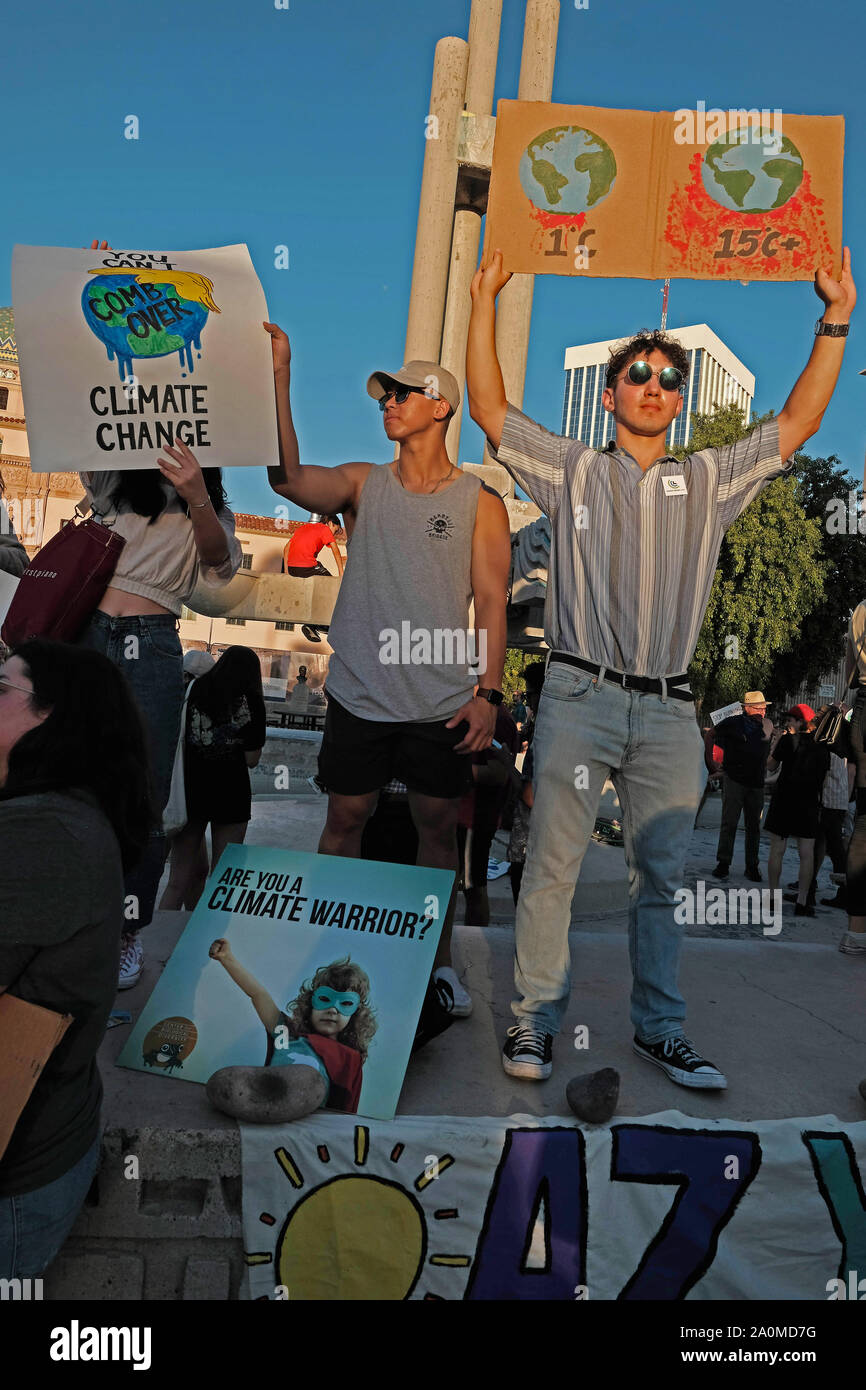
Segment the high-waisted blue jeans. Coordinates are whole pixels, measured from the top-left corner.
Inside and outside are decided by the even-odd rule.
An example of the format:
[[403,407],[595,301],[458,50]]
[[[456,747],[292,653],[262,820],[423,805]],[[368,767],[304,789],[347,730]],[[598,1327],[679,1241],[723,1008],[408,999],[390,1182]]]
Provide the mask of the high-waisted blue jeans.
[[0,1278],[21,1278],[41,1275],[58,1253],[74,1225],[100,1164],[101,1156],[101,1136],[76,1164],[59,1178],[44,1186],[22,1195],[10,1197],[0,1197]]
[[[97,609],[79,639],[80,643],[105,654],[127,677],[144,723],[150,757],[154,805],[161,812],[168,800],[174,758],[179,735],[183,693],[183,655],[175,618],[169,615],[148,615],[114,618]],[[121,926],[122,931],[133,934],[151,921],[165,858],[165,840],[161,829],[152,835],[140,862],[125,878],[125,895],[130,906]],[[100,753],[110,758],[110,748]]]
[[542,692],[534,740],[534,797],[527,852],[515,926],[515,982],[520,998],[511,1005],[518,1020],[529,1019],[550,1033],[557,1032],[570,995],[569,927],[573,895],[606,778],[611,776],[620,800],[629,884],[629,942],[633,981],[630,1015],[637,1035],[649,1043],[682,1033],[686,1008],[677,984],[683,928],[674,921],[675,891],[682,887],[684,864],[700,795],[703,745],[692,702],[628,690],[551,660]]

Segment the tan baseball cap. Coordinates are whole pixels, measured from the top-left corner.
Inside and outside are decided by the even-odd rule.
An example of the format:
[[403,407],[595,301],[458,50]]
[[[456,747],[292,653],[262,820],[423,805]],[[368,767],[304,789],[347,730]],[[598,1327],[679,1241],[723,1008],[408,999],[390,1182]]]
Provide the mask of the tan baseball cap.
[[375,400],[381,399],[392,383],[424,389],[433,399],[444,398],[455,412],[460,406],[460,391],[455,377],[437,362],[414,360],[404,364],[398,371],[378,370],[368,378],[367,392]]
[[766,701],[763,691],[747,691],[744,696],[742,701],[743,705],[767,705],[773,703]]

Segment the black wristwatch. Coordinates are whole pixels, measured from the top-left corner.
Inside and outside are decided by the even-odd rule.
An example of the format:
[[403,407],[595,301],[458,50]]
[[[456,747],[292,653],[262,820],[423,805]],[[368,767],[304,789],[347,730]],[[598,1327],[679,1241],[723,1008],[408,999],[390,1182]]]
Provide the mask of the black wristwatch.
[[503,692],[489,688],[485,688],[479,687],[476,693],[476,698],[484,699],[492,705],[497,706],[503,703],[504,697]]
[[846,337],[849,331],[849,324],[839,324],[827,323],[820,317],[815,324],[815,336]]

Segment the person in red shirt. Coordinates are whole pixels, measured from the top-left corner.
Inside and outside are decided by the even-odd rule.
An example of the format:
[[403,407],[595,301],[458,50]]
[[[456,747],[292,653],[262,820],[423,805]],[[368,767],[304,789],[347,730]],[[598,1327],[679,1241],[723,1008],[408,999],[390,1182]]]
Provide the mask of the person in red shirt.
[[342,575],[344,562],[335,539],[340,526],[337,516],[326,516],[320,521],[311,520],[296,529],[284,551],[285,572],[296,577],[308,577],[316,575],[331,575],[330,571],[317,560],[318,554],[326,545],[330,548],[337,563],[337,574]]

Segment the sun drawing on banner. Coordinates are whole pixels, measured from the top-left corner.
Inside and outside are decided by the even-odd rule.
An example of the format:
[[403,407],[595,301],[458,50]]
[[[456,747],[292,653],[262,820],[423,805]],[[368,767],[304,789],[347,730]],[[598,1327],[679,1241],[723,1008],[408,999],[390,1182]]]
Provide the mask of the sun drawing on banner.
[[[459,1217],[456,1207],[439,1207],[427,1212],[418,1197],[429,1200],[428,1190],[455,1162],[453,1156],[446,1154],[425,1161],[410,1190],[398,1180],[372,1174],[340,1174],[319,1183],[299,1198],[288,1214],[271,1250],[245,1253],[248,1266],[274,1263],[274,1287],[284,1289],[289,1300],[324,1301],[405,1300],[413,1295],[426,1265],[464,1270],[472,1264],[471,1255],[440,1250],[429,1253],[428,1219],[442,1223]],[[302,1192],[308,1182],[286,1147],[276,1148],[274,1158],[293,1188]],[[369,1126],[354,1126],[354,1165],[365,1168],[369,1154]],[[332,1160],[327,1144],[317,1145],[318,1162],[325,1168]],[[405,1144],[396,1143],[389,1154],[389,1162],[396,1166],[404,1155]],[[275,1226],[278,1218],[265,1211],[258,1218],[264,1226]],[[439,1295],[424,1293],[424,1300],[439,1300]]]

